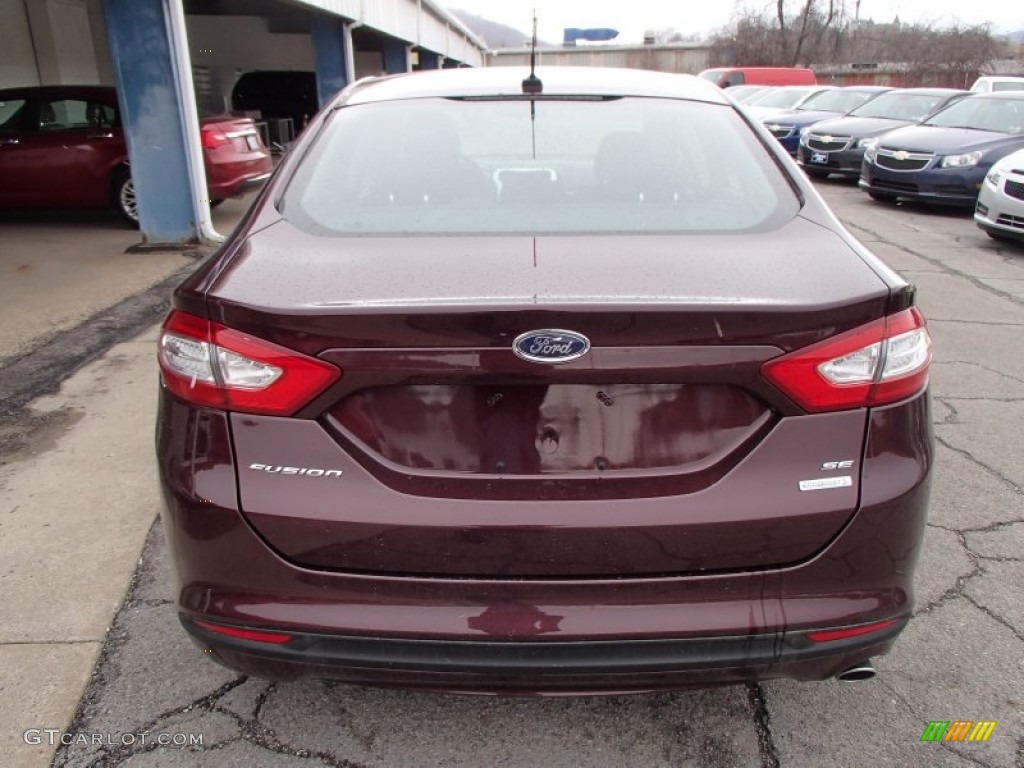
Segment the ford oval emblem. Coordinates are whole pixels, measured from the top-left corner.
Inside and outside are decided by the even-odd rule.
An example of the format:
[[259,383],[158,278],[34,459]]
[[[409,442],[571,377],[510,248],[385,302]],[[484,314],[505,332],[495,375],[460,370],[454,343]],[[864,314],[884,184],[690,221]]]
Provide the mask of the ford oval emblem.
[[531,362],[556,364],[569,362],[583,357],[590,350],[590,343],[587,337],[575,332],[558,329],[533,330],[520,335],[513,341],[513,351],[518,357]]

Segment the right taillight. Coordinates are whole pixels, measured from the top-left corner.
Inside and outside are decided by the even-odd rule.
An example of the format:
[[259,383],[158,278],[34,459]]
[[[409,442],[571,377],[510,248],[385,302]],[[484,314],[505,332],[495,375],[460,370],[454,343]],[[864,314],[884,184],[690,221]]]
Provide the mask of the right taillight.
[[927,384],[931,342],[922,314],[915,308],[911,308],[774,359],[761,366],[764,376],[805,410],[817,412],[881,405],[902,400],[923,390]]

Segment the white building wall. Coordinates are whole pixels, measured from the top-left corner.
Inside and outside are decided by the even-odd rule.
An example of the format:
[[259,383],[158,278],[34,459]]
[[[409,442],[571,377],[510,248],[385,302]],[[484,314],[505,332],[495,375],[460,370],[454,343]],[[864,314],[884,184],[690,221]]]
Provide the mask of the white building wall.
[[[52,38],[52,59],[56,76],[47,79],[47,83],[74,84],[99,84],[99,70],[97,64],[97,57],[90,28],[89,14],[85,0],[46,0],[45,5],[48,16]],[[41,61],[41,69],[45,70]]]
[[34,52],[31,32],[25,6],[20,2],[0,2],[0,71],[4,87],[32,86],[40,84],[39,75]]
[[63,84],[95,84],[100,82],[99,66],[90,28],[89,10],[85,0],[27,0],[23,2],[4,0],[0,6],[0,79],[4,86]]

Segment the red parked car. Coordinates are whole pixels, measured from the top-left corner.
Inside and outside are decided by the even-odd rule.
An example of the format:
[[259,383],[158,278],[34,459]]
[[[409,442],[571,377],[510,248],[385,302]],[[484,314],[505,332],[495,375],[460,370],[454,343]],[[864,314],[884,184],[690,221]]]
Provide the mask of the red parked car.
[[352,682],[477,692],[625,692],[785,677],[865,679],[908,622],[913,606],[913,574],[924,530],[932,455],[928,391],[929,337],[911,286],[845,231],[786,152],[715,86],[696,78],[631,70],[553,67],[524,82],[525,71],[498,67],[419,73],[354,83],[316,116],[227,243],[176,290],[158,345],[162,378],[156,448],[182,624],[209,656],[243,673],[277,679],[322,675]]
[[[114,208],[128,221],[137,224],[138,214],[115,90],[105,86],[66,86],[61,85],[0,90],[0,209],[29,209]],[[200,128],[210,198],[215,203],[265,181],[273,169],[270,153],[263,144],[252,119],[228,117],[202,118]]]

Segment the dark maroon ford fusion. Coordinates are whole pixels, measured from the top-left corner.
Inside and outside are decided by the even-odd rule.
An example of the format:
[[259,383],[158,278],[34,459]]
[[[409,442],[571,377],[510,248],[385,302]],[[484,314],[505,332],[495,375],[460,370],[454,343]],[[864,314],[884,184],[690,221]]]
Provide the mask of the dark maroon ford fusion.
[[345,91],[312,122],[228,242],[177,290],[159,342],[162,383],[158,451],[182,624],[198,643],[229,668],[275,680],[311,675],[362,683],[473,692],[536,693],[626,692],[784,677],[805,680],[870,677],[872,657],[887,652],[912,613],[912,577],[925,521],[932,450],[927,389],[930,340],[910,286],[846,233],[772,137],[746,119],[716,88],[693,78],[633,71],[550,69],[526,85],[523,71],[495,68],[422,73],[359,83]]

